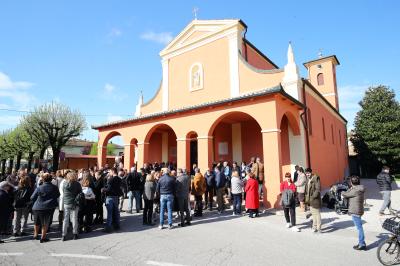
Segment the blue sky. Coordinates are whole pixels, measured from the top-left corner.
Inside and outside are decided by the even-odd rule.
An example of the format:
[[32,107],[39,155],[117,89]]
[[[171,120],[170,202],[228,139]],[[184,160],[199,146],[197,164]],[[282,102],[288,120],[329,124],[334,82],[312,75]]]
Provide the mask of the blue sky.
[[[79,110],[86,115],[88,127],[82,137],[96,141],[98,132],[89,129],[91,125],[128,117],[134,113],[139,91],[143,90],[145,101],[151,98],[160,84],[161,70],[159,51],[193,19],[193,7],[199,7],[198,19],[217,19],[240,18],[248,25],[247,38],[280,67],[285,66],[288,41],[292,41],[296,60],[304,77],[306,73],[302,63],[316,58],[320,48],[325,55],[336,54],[341,64],[337,72],[341,112],[349,121],[348,127],[352,129],[354,116],[358,109],[358,102],[368,86],[380,84],[388,85],[395,90],[398,99],[400,99],[400,1],[282,1],[237,1],[145,1],[43,1],[1,0],[0,5],[0,109],[28,110],[37,105],[50,101],[59,101]],[[19,120],[21,113],[0,110],[0,130],[14,127]]]

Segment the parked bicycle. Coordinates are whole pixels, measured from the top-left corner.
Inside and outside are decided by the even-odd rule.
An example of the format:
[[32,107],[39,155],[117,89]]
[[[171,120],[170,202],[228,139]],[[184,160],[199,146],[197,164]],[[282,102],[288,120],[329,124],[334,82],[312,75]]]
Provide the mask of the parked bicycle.
[[388,239],[379,244],[377,251],[377,256],[379,261],[384,265],[394,265],[400,262],[400,222],[397,220],[400,219],[400,211],[392,211],[391,213],[395,216],[385,220],[382,226],[383,228],[391,233]]

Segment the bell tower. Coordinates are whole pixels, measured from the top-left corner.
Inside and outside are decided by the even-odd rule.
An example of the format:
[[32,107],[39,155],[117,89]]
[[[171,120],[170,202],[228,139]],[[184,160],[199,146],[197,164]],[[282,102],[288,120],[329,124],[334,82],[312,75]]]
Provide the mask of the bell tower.
[[328,101],[334,107],[339,111],[338,95],[337,91],[336,70],[336,66],[340,64],[336,56],[334,55],[324,57],[320,54],[319,58],[305,63],[304,64],[308,71],[308,79],[311,83]]

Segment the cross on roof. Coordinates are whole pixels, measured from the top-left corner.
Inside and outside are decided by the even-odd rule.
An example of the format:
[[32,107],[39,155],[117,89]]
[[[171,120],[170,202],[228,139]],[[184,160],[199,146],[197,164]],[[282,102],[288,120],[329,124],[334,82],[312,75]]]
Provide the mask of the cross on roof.
[[194,19],[197,20],[197,13],[199,10],[199,8],[195,7],[194,6],[192,13],[193,11]]
[[322,48],[320,48],[318,53],[318,57],[321,58],[323,57]]

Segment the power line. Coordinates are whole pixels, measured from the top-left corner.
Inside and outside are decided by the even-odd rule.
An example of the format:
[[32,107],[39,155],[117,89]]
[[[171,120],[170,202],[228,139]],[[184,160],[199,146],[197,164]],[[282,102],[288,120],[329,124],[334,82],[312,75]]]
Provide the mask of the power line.
[[[14,112],[21,113],[32,113],[31,111],[23,110],[12,109],[4,108],[0,108],[0,111]],[[83,116],[90,117],[100,117],[104,116],[105,117],[111,115],[111,114],[82,114]],[[114,116],[128,116],[126,117],[134,116],[133,114],[112,114],[113,117]]]

